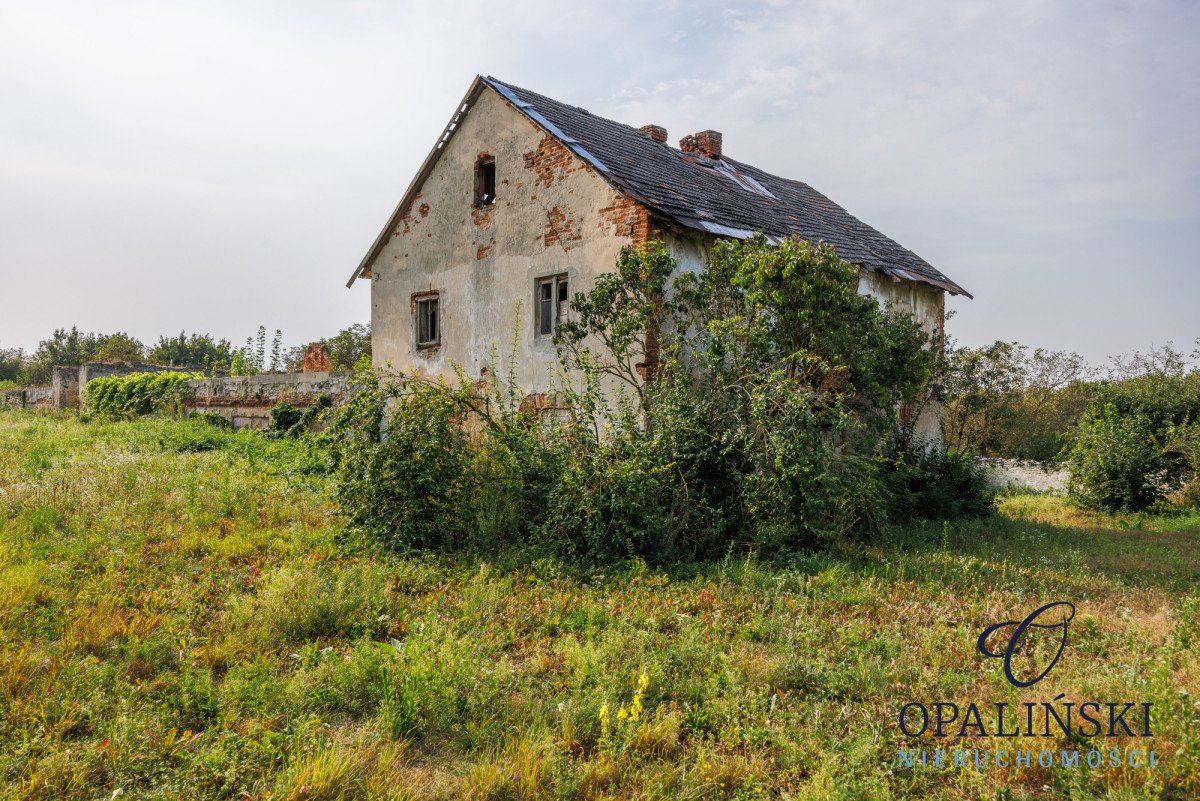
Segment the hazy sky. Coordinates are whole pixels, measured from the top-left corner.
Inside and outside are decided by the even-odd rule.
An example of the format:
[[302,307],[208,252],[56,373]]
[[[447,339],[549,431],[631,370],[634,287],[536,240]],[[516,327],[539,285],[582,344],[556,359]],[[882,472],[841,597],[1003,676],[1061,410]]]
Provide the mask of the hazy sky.
[[56,327],[128,332],[148,342],[186,328],[242,341],[260,325],[282,329],[287,344],[305,343],[369,318],[369,287],[343,288],[477,72],[490,75],[633,125],[660,123],[672,140],[709,127],[723,132],[726,155],[811,184],[975,293],[975,300],[955,299],[950,332],[968,345],[1003,339],[1080,352],[1089,358],[1170,341],[1189,347],[1200,331],[1200,2],[992,2],[604,3],[597,7],[539,2],[464,4],[353,2],[0,2],[0,347],[33,348]]

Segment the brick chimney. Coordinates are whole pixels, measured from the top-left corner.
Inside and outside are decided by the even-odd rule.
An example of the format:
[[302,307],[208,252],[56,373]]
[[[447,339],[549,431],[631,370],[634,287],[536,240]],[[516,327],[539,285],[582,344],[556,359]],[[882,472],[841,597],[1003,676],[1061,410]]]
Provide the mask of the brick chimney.
[[722,133],[711,130],[705,130],[690,136],[686,136],[680,140],[679,146],[682,151],[699,153],[709,158],[720,159],[722,155]]
[[654,141],[660,143],[665,143],[667,139],[667,130],[659,125],[649,124],[641,127],[639,130]]

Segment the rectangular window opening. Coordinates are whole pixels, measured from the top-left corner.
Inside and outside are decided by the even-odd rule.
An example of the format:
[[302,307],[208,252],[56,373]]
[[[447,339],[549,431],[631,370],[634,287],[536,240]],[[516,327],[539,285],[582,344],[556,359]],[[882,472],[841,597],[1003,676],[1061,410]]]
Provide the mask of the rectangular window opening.
[[537,312],[536,331],[540,336],[551,336],[557,325],[568,320],[569,302],[569,287],[567,273],[538,279],[536,311]]
[[485,158],[476,163],[475,188],[475,206],[482,207],[493,204],[496,199],[496,175],[494,158]]
[[416,303],[417,325],[417,347],[421,348],[434,346],[440,344],[440,329],[439,296],[435,294],[417,298]]

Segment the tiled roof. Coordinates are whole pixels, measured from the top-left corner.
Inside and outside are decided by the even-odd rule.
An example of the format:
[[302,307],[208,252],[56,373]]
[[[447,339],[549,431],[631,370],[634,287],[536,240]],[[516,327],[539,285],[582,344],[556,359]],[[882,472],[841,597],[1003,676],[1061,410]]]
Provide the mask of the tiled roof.
[[484,81],[624,192],[685,227],[742,238],[759,229],[774,238],[793,236],[830,243],[842,258],[873,271],[930,284],[956,294],[969,294],[923,259],[861,221],[805,183],[781,178],[733,159],[711,160],[697,153],[686,153],[653,139],[634,127],[593,115],[585,110],[488,77]]

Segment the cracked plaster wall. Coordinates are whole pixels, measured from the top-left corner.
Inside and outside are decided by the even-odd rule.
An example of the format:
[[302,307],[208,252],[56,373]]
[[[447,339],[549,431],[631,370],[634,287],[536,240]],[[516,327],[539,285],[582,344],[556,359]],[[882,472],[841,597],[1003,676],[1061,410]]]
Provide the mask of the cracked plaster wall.
[[[544,392],[550,384],[549,366],[556,363],[555,348],[548,338],[537,335],[534,324],[536,279],[566,272],[571,294],[591,289],[596,276],[613,268],[621,247],[646,235],[648,221],[639,206],[621,197],[591,170],[489,89],[478,98],[371,267],[373,356],[376,367],[415,368],[429,375],[452,375],[451,360],[461,365],[471,377],[478,377],[485,366],[498,373],[504,365],[488,365],[491,343],[498,344],[501,360],[507,355],[516,317],[515,303],[521,302],[517,382],[528,392]],[[425,349],[415,349],[415,294],[438,292],[441,317],[441,345]],[[491,207],[474,208],[475,164],[483,154],[495,159],[497,200]]]

